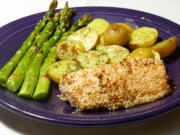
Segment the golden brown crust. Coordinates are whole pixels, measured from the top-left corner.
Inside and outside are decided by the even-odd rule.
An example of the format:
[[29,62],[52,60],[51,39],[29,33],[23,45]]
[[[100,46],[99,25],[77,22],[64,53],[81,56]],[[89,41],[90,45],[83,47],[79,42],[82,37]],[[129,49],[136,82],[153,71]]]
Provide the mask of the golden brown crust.
[[148,60],[145,59],[139,60],[136,59],[130,62],[132,74],[128,74],[128,76],[126,76],[126,83],[125,87],[126,93],[126,101],[124,105],[125,109],[126,108],[139,104],[145,103],[152,102],[158,99],[163,97],[171,92],[169,85],[167,83],[167,78],[165,66],[164,67],[163,61],[159,60],[148,59]]
[[115,110],[122,107],[127,108],[139,104],[151,102],[156,100],[165,96],[171,92],[169,85],[167,83],[167,78],[164,64],[161,60],[145,59],[135,59],[129,62],[124,61],[119,63],[103,65],[90,69],[85,69],[74,73],[66,74],[60,82],[59,87],[61,91],[61,100],[69,101],[72,106],[76,108],[80,111],[89,110],[95,110],[101,108],[105,108],[109,110]]

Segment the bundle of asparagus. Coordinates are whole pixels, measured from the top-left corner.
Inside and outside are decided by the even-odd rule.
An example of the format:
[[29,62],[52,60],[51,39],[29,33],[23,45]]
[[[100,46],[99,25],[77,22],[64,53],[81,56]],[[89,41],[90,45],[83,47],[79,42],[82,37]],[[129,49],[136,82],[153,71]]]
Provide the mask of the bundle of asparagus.
[[[27,71],[32,60],[36,58],[38,51],[49,41],[46,41],[53,33],[54,30],[59,23],[60,13],[60,11],[55,14],[55,15],[47,24],[43,31],[42,31],[38,37],[37,36],[33,45],[26,54],[20,62],[15,70],[8,79],[5,85],[10,91],[15,92],[19,89],[24,79],[24,77]],[[30,57],[28,57],[31,52],[32,54],[32,56]],[[74,10],[70,11],[73,12],[74,12]],[[34,51],[29,51],[32,50]],[[66,6],[65,8],[67,8]],[[33,49],[34,48],[36,49]]]
[[9,77],[7,80],[6,84],[5,82],[5,87],[7,87],[9,91],[16,92],[18,90],[22,83],[24,79],[25,74],[27,71],[31,62],[36,55],[38,51],[43,45],[44,42],[52,35],[54,30],[56,26],[55,25],[57,20],[59,20],[59,13],[56,13],[54,17],[50,19],[48,23],[47,23],[45,27],[42,31],[42,32],[37,35],[35,39],[35,40],[30,48],[22,59],[19,63],[15,70],[13,72]]
[[56,43],[56,42],[59,38],[66,30],[69,27],[71,18],[74,10],[69,10],[67,3],[66,2],[65,8],[61,10],[60,15],[60,23],[56,30],[54,34],[49,40],[46,44],[43,45],[43,46],[33,60],[33,61],[30,66],[27,72],[26,71],[25,79],[19,92],[18,95],[24,97],[31,98],[33,94],[37,81],[38,81],[39,71],[41,64],[43,61],[43,59],[46,55],[50,47]]
[[49,21],[53,14],[55,9],[56,9],[58,3],[57,0],[53,0],[50,6],[49,5],[49,9],[48,11],[44,16],[44,18],[40,21],[38,23],[35,28],[31,33],[27,39],[26,39],[21,47],[16,53],[6,64],[0,71],[0,83],[1,85],[6,82],[7,79],[10,74],[17,65],[26,52],[32,44],[34,40],[37,35],[37,33],[41,32],[41,30],[45,27],[47,22]]
[[56,45],[61,42],[65,40],[71,34],[75,31],[85,26],[92,20],[92,15],[88,14],[83,15],[79,20],[72,25],[70,29],[66,32],[70,25],[70,23],[75,14],[76,9],[70,9],[66,3],[64,8],[57,12],[53,17],[53,13],[57,6],[57,0],[53,0],[51,4],[47,13],[45,14],[43,19],[38,23],[33,31],[26,40],[21,47],[4,67],[0,71],[0,85],[6,87],[9,91],[14,92],[18,92],[18,95],[19,96],[25,98],[33,98],[37,100],[41,100],[45,98],[48,94],[49,90],[50,80],[47,75],[48,67],[56,61]]

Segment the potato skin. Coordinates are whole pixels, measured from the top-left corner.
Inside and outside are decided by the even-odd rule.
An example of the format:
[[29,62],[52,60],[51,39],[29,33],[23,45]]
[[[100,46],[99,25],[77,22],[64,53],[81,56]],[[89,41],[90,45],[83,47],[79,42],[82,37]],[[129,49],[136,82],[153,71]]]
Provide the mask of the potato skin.
[[123,46],[128,42],[129,38],[129,32],[126,27],[125,27],[122,25],[117,24],[113,24],[109,26],[106,30],[103,35],[104,41],[105,44],[110,45],[118,45]]
[[174,52],[177,47],[178,41],[177,37],[173,36],[175,37],[172,37],[158,43],[151,47],[152,49],[160,53],[161,58],[164,58],[170,55]]
[[134,50],[133,50],[127,58],[129,60],[136,58],[154,58],[154,53],[153,55],[152,49],[148,48],[138,48]]
[[116,23],[115,24],[121,25],[127,28],[131,34],[135,29],[133,27],[128,24],[120,22]]

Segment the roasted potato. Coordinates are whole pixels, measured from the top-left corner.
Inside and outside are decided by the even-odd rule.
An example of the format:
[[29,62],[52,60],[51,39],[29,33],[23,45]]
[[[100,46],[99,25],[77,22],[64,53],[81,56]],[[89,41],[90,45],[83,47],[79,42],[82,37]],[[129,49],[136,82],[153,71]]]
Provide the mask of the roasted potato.
[[100,36],[101,36],[110,24],[109,22],[101,18],[96,18],[98,19],[95,19],[86,26],[94,29],[98,32],[99,37]]
[[118,22],[119,23],[114,23],[120,25],[121,25],[127,28],[130,33],[132,33],[135,29],[131,26],[129,24]]
[[50,66],[48,71],[48,75],[54,82],[59,83],[60,80],[64,74],[76,71],[81,69],[79,64],[77,62],[70,60],[67,60],[63,61],[59,61]]
[[96,46],[96,50],[101,51],[99,50],[104,50],[106,46],[104,43],[104,40],[102,35],[99,39],[99,40]]
[[125,48],[118,45],[110,45],[112,46],[107,46],[103,51],[108,54],[109,59],[108,63],[114,63],[123,61],[129,54],[129,50]]
[[65,40],[67,41],[65,41],[61,43],[57,46],[57,55],[60,60],[69,60],[67,59],[71,60],[75,59],[80,53],[85,52],[84,46],[83,46],[81,42],[75,41]]
[[118,45],[123,46],[128,42],[129,38],[129,32],[127,28],[122,25],[117,24],[113,24],[109,26],[106,30],[103,35],[104,43],[107,45]]
[[130,60],[136,58],[151,58],[159,60],[160,58],[160,56],[158,52],[154,51],[150,48],[138,48],[134,50],[133,50],[127,58],[127,60]]
[[129,32],[129,37],[128,35],[130,41],[131,32],[132,33],[135,29],[133,27],[128,24],[124,23],[117,22],[119,23],[114,23],[120,25],[121,25],[127,28]]
[[178,41],[177,37],[173,36],[175,37],[172,37],[166,40],[160,42],[151,47],[152,49],[160,53],[161,58],[162,58],[166,57],[170,55],[174,52],[177,47]]
[[94,51],[90,51],[87,53],[81,53],[79,56],[78,54],[77,61],[80,63],[81,67],[86,68],[92,68],[98,65],[102,65],[107,63],[109,58],[108,59],[108,55],[107,54],[103,52]]
[[83,27],[85,28],[82,28],[79,30],[75,32],[66,39],[69,40],[81,42],[84,47],[86,51],[89,51],[93,49],[98,41],[98,36],[99,38],[97,31],[92,28],[88,27]]
[[160,60],[161,59],[160,55],[157,51],[153,50],[152,50],[154,57],[155,60]]
[[148,27],[141,27],[137,29],[132,32],[130,37],[129,46],[132,49],[147,47],[150,47],[154,45],[157,40],[158,36],[158,32],[157,29]]

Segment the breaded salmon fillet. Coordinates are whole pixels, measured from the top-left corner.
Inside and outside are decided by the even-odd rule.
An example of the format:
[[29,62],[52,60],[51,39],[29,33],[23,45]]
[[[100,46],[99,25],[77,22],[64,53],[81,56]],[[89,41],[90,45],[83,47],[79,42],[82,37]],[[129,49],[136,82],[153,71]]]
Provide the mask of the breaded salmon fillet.
[[77,72],[65,74],[60,82],[59,87],[61,93],[60,98],[65,101],[69,101],[71,105],[80,111],[91,110],[95,110],[103,108],[110,110],[115,110],[119,108],[127,108],[136,105],[145,103],[152,102],[169,94],[171,90],[167,82],[167,78],[166,71],[163,61],[159,60],[149,59],[134,59],[129,62],[125,61],[119,63],[103,65],[90,69],[84,69]]

